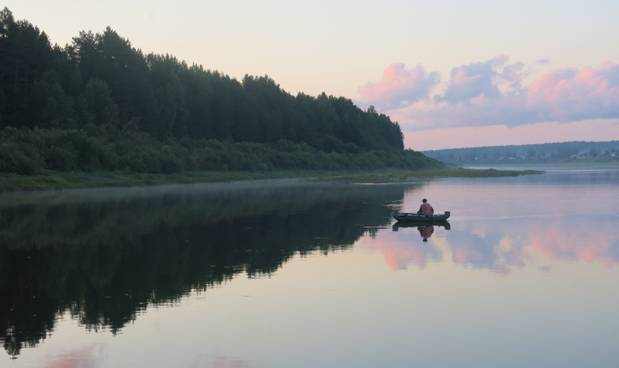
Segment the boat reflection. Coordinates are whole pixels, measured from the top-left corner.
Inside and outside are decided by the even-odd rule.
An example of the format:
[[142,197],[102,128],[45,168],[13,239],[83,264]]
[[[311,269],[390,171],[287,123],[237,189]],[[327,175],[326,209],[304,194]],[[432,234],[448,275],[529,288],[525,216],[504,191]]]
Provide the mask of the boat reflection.
[[396,232],[401,228],[417,228],[423,242],[427,242],[431,238],[434,233],[434,226],[442,227],[447,230],[451,230],[451,224],[447,221],[438,221],[430,223],[426,222],[413,222],[415,221],[400,222],[400,221],[393,224],[392,231]]

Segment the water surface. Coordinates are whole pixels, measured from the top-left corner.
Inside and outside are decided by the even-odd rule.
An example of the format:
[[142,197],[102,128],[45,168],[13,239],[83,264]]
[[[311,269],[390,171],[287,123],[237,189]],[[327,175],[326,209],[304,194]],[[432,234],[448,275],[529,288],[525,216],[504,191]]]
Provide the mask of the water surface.
[[[547,174],[517,178],[445,179],[422,183],[378,185],[317,184],[285,180],[250,183],[32,193],[0,195],[0,341],[5,346],[0,358],[1,367],[344,367],[454,367],[550,367],[618,367],[619,293],[619,170],[610,167],[549,170]],[[439,210],[452,210],[451,228],[393,227],[392,211],[415,210],[424,196]]]

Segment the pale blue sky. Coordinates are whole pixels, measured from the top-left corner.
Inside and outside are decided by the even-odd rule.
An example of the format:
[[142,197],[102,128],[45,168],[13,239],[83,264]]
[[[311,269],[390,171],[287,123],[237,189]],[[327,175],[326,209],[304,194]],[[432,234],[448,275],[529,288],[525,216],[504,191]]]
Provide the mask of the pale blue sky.
[[101,31],[108,24],[146,52],[171,53],[185,60],[238,77],[248,74],[268,74],[290,92],[303,91],[314,95],[323,91],[356,99],[359,86],[380,79],[383,71],[390,64],[400,62],[412,67],[421,63],[427,70],[440,72],[442,81],[448,79],[451,68],[468,63],[487,60],[502,54],[509,56],[511,61],[519,61],[530,64],[540,59],[549,59],[548,68],[596,66],[605,61],[619,62],[619,1],[483,1],[479,0],[461,1],[450,0],[418,1],[387,0],[383,1],[281,1],[277,0],[245,1],[232,0],[218,1],[109,0],[105,1],[47,0],[2,0],[0,6],[8,6],[18,19],[27,19],[44,29],[53,41],[64,44],[81,30]]
[[454,66],[506,54],[514,60],[529,62],[542,58],[550,59],[553,64],[575,66],[597,64],[606,60],[619,60],[619,1],[398,1],[284,1],[274,0],[252,1],[184,1],[142,0],[127,1],[23,0],[2,0],[20,18],[26,18],[46,30],[54,41],[66,44],[80,29],[99,31],[109,24],[145,51],[168,52],[238,77],[246,73],[271,75],[288,89],[317,93],[323,90],[353,97],[359,85],[378,78],[386,66],[394,62],[403,62],[409,65],[422,64],[428,68],[445,72]]

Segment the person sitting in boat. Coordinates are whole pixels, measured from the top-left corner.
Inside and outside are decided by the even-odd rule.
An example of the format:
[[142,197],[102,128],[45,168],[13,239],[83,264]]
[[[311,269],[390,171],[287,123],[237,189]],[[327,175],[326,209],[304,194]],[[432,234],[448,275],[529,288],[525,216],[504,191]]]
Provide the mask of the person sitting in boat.
[[427,216],[431,216],[434,215],[434,210],[432,206],[426,201],[428,200],[424,198],[422,201],[422,203],[417,213],[420,214]]

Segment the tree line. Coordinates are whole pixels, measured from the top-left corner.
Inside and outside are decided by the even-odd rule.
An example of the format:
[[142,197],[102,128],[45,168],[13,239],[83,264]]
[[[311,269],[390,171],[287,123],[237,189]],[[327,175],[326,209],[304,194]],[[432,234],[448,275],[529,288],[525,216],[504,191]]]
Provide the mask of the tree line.
[[250,142],[270,145],[282,141],[306,145],[318,151],[354,154],[369,151],[404,151],[402,135],[399,125],[373,109],[361,110],[349,99],[321,94],[315,97],[301,93],[293,95],[285,91],[269,76],[246,76],[240,81],[219,72],[208,70],[199,65],[191,65],[170,55],[145,54],[108,26],[102,33],[82,32],[64,47],[51,43],[46,33],[26,20],[16,20],[10,10],[6,8],[0,12],[0,130],[9,127],[20,129],[69,129],[90,131],[103,126],[122,131],[139,131],[161,141],[192,139],[215,140],[222,142]]
[[619,141],[608,141],[606,142],[568,142],[522,145],[494,146],[437,150],[423,152],[430,157],[445,162],[453,164],[480,163],[550,163],[573,162],[619,162]]

